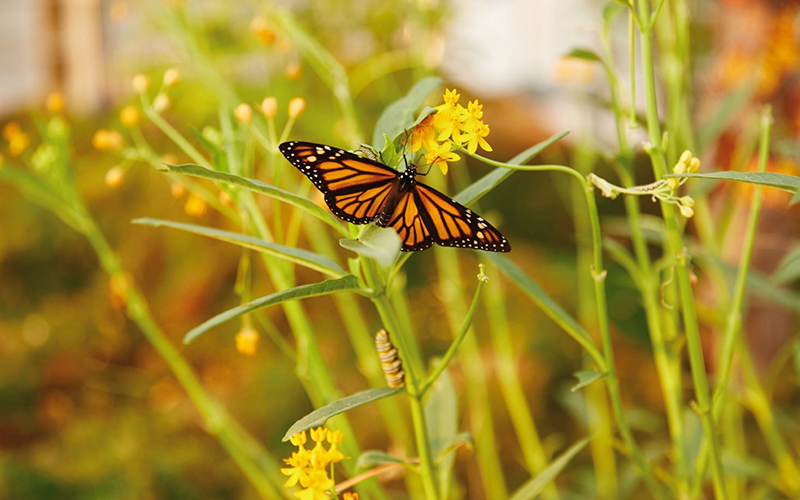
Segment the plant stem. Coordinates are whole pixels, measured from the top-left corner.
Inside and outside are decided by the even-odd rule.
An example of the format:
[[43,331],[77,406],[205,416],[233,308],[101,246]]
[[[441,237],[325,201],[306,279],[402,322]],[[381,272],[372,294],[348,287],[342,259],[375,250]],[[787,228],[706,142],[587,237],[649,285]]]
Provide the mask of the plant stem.
[[[724,471],[715,428],[710,412],[709,389],[699,332],[689,271],[689,260],[683,243],[680,229],[674,207],[662,201],[661,206],[668,233],[668,240],[671,253],[676,259],[675,272],[677,279],[684,325],[697,404],[697,410],[703,425],[704,435],[710,446],[712,478],[716,497],[720,499],[728,499],[724,481]],[[646,106],[648,129],[651,145],[649,149],[653,169],[656,179],[661,179],[667,171],[657,106],[653,56],[651,27],[641,28],[641,57],[646,93]],[[649,0],[637,0],[640,19],[649,19],[650,14]]]

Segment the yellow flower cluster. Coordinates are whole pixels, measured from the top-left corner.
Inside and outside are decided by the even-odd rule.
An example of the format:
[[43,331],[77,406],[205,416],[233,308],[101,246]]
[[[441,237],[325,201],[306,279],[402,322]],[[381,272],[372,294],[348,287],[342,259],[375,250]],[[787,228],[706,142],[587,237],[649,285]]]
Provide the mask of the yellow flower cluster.
[[18,156],[30,146],[30,136],[22,130],[19,124],[15,122],[11,122],[6,124],[2,131],[4,139],[8,142],[8,150],[9,156],[14,157]]
[[[339,431],[331,431],[322,427],[309,430],[311,438],[316,444],[312,449],[305,449],[307,440],[305,431],[294,435],[290,440],[292,444],[298,447],[297,451],[292,453],[291,458],[283,460],[291,467],[281,469],[281,473],[290,477],[285,483],[285,487],[292,487],[298,484],[304,489],[293,494],[301,500],[329,500],[328,494],[334,487],[334,480],[328,476],[328,466],[345,458],[343,454],[338,450],[337,445],[343,440],[343,433]],[[328,449],[322,444],[327,441],[329,445]]]
[[[687,150],[682,153],[679,160],[672,170],[675,174],[696,173],[700,170],[700,159],[693,156],[691,152]],[[694,214],[694,200],[689,196],[684,196],[676,199],[676,203],[682,215],[687,218],[691,218]],[[673,192],[688,179],[687,178],[672,178],[668,179],[668,184]]]
[[428,163],[439,167],[444,175],[448,171],[448,162],[458,161],[461,157],[452,150],[454,144],[464,147],[469,153],[474,154],[479,146],[486,151],[493,151],[485,139],[491,130],[482,120],[483,114],[482,106],[477,100],[469,102],[467,109],[458,103],[460,96],[456,90],[446,90],[443,97],[444,103],[436,107],[437,113],[428,116],[413,129],[410,140],[411,152],[418,152],[424,147],[427,152],[425,159]]

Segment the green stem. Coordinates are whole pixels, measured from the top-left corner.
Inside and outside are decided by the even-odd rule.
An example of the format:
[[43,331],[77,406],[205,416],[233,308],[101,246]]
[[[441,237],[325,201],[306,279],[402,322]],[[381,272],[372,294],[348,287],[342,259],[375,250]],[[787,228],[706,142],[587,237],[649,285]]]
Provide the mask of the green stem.
[[437,364],[434,370],[423,384],[419,392],[421,397],[426,393],[448,366],[471,327],[472,321],[477,308],[482,291],[488,279],[484,273],[484,264],[479,264],[478,284],[469,310],[462,326],[440,363]]
[[[689,275],[689,260],[683,244],[681,233],[674,207],[670,204],[662,202],[661,207],[667,228],[670,251],[676,260],[675,271],[677,279],[687,344],[697,404],[697,410],[703,425],[704,435],[710,446],[712,478],[716,497],[720,499],[728,499],[724,481],[724,471],[717,436],[710,412],[709,388],[703,356],[691,282]],[[641,29],[641,41],[642,65],[645,83],[647,120],[651,146],[649,150],[656,179],[661,179],[667,172],[657,105],[651,28]],[[641,19],[648,19],[650,15],[649,0],[637,0]]]

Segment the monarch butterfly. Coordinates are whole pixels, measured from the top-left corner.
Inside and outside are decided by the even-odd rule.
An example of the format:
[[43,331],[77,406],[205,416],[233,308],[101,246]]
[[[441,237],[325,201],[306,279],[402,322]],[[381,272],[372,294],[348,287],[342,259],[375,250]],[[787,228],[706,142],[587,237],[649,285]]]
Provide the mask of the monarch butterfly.
[[404,386],[404,373],[401,360],[398,356],[397,350],[390,341],[388,333],[385,329],[381,329],[375,336],[375,341],[377,350],[387,384],[391,388],[398,388]]
[[436,190],[415,180],[416,166],[411,164],[401,173],[377,161],[326,145],[294,141],[281,144],[278,148],[288,161],[309,178],[324,195],[325,202],[335,215],[352,224],[367,224],[374,221],[379,227],[391,227],[396,230],[402,243],[401,251],[420,251],[429,248],[434,242],[443,246],[467,248],[498,252],[510,252],[510,245],[504,236],[482,217]]

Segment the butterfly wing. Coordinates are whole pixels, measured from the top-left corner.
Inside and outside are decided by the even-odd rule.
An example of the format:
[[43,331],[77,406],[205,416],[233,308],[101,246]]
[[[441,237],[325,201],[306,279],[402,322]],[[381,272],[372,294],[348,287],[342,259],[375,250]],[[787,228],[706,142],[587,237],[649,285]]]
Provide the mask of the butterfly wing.
[[334,214],[346,221],[355,224],[365,224],[374,221],[390,194],[398,175],[396,171],[375,161],[330,146],[304,142],[293,141],[280,144],[279,149],[289,162],[310,179],[315,186],[324,194],[326,203]]
[[388,222],[387,227],[392,227],[398,234],[402,243],[401,251],[420,251],[429,248],[433,243],[433,238],[430,231],[420,210],[421,204],[419,197],[415,189],[403,192]]
[[418,206],[417,211],[423,214],[430,237],[433,242],[443,246],[467,248],[497,252],[508,252],[512,249],[505,237],[487,221],[469,209],[436,190],[422,183],[417,183],[414,189]]

